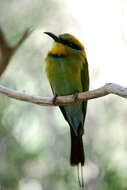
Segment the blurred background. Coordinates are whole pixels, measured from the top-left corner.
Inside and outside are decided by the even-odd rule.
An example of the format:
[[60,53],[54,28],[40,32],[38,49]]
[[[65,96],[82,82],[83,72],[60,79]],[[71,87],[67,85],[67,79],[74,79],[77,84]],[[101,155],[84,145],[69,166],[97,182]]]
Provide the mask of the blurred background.
[[[51,48],[53,41],[42,32],[47,31],[57,34],[68,32],[76,36],[85,46],[89,63],[90,79],[90,89],[98,88],[108,82],[114,82],[127,87],[127,11],[127,0],[83,0],[74,1],[72,0],[25,0],[20,1],[12,0],[0,0],[0,26],[10,46],[15,45],[26,29],[32,27],[33,31],[11,59],[8,66],[0,78],[0,84],[19,91],[24,91],[28,93],[43,96],[52,96],[51,90],[45,72],[45,65],[44,58],[47,52]],[[76,168],[71,168],[69,164],[70,144],[70,137],[68,125],[57,107],[44,107],[22,102],[0,95],[0,190],[54,190],[79,189],[76,172]],[[105,97],[92,100],[89,101],[85,129],[84,142],[86,157],[86,163],[84,169],[85,190],[127,190],[127,107],[126,100],[122,98],[111,95]]]

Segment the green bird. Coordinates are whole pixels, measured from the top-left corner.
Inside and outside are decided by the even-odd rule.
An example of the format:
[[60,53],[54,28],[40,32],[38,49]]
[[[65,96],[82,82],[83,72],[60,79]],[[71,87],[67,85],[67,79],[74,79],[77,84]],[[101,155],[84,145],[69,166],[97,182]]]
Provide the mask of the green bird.
[[[84,47],[83,46],[74,36],[67,33],[57,36],[49,32],[44,32],[48,35],[54,40],[54,43],[52,48],[48,53],[45,60],[47,64],[46,65],[46,73],[51,86],[52,91],[54,95],[54,96],[58,96],[74,94],[74,95],[80,92],[88,91],[89,89],[89,77],[88,64]],[[81,164],[81,166],[83,166],[85,161],[84,149],[83,144],[82,137],[84,133],[84,124],[86,115],[87,105],[87,101],[86,101],[82,103],[75,103],[75,104],[59,106],[63,114],[65,119],[68,123],[70,127],[71,141],[71,146],[70,163],[73,167],[74,166]]]

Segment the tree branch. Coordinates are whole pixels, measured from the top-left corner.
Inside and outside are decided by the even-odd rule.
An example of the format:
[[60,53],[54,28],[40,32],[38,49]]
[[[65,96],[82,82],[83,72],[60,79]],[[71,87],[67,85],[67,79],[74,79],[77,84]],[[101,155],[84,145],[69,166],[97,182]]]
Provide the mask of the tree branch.
[[37,104],[43,106],[55,106],[62,105],[73,104],[77,102],[81,102],[87,100],[93,99],[105,96],[109,94],[112,94],[120,96],[124,98],[127,98],[127,88],[125,88],[117,84],[113,83],[108,83],[103,86],[97,89],[85,92],[79,93],[78,94],[75,102],[75,99],[73,95],[64,96],[60,96],[56,97],[56,99],[55,104],[52,97],[43,97],[32,95],[30,95],[26,93],[22,92],[18,92],[14,90],[8,88],[0,85],[0,93],[1,93],[11,98],[15,99],[32,103]]
[[26,29],[17,43],[13,48],[14,53],[16,50],[17,52],[17,50],[21,45],[27,38],[32,32],[32,30],[33,29],[29,28],[27,29]]
[[0,56],[0,77],[6,69],[8,65],[10,60],[15,53],[21,45],[27,38],[30,33],[31,33],[30,29],[28,29],[25,31],[24,32],[18,42],[14,46],[10,46],[7,41],[3,32],[1,28],[0,29],[0,51],[1,49]]

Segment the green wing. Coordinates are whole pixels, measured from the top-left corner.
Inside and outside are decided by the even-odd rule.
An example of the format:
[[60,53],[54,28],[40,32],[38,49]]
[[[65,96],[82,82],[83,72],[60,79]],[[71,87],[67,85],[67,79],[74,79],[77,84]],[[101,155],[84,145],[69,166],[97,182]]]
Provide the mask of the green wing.
[[[70,109],[72,107],[71,111],[72,113],[72,117],[71,114],[68,110],[69,107],[64,106],[60,106],[60,108],[66,120],[73,129],[75,133],[76,137],[78,133],[78,131],[77,133],[79,125],[82,123],[83,126],[84,123],[86,114],[87,106],[87,101],[84,101],[86,102],[76,104],[71,106],[70,105]],[[88,91],[89,89],[89,75],[87,59],[85,59],[83,65],[81,72],[81,76],[82,90],[84,91]],[[82,109],[82,113],[80,112]],[[82,114],[82,118],[81,120],[81,116]],[[73,113],[76,112],[76,114]],[[76,120],[77,117],[77,122]],[[74,120],[75,118],[75,122]]]
[[[84,91],[88,91],[89,89],[89,78],[88,63],[86,58],[85,58],[81,72],[81,79],[83,90]],[[86,101],[82,104],[84,104],[83,107],[83,121],[85,121],[85,119],[87,108],[87,101]]]

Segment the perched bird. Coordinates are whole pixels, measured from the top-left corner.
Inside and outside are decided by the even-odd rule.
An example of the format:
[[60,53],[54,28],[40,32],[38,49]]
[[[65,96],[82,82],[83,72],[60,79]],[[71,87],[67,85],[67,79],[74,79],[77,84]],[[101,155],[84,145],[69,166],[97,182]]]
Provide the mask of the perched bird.
[[[74,94],[75,98],[78,92],[88,91],[89,89],[89,76],[88,65],[85,50],[82,44],[73,36],[67,33],[57,36],[49,32],[45,32],[45,34],[49,35],[54,41],[54,43],[52,48],[48,53],[45,60],[47,64],[46,65],[46,73],[52,89],[54,96],[58,96]],[[63,114],[65,119],[68,123],[70,127],[71,141],[71,145],[70,164],[73,166],[79,166],[79,164],[84,165],[85,159],[83,144],[82,138],[84,131],[84,123],[86,114],[87,106],[87,101],[81,103],[78,102],[74,104],[59,106]]]

